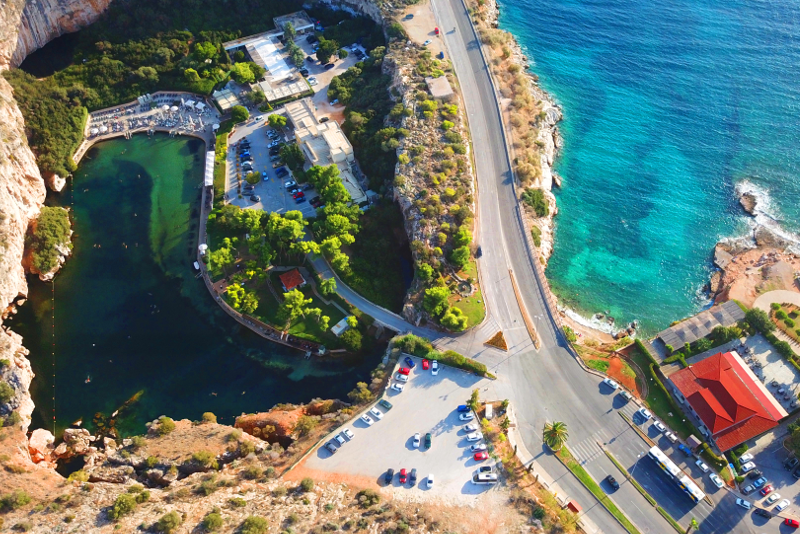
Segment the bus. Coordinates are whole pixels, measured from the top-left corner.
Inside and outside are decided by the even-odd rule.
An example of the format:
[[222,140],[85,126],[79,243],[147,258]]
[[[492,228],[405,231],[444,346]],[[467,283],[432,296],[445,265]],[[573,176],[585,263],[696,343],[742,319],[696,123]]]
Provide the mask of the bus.
[[687,475],[662,451],[658,447],[654,446],[648,451],[648,456],[662,469],[691,500],[696,503],[705,498],[705,494],[695,483],[691,478]]

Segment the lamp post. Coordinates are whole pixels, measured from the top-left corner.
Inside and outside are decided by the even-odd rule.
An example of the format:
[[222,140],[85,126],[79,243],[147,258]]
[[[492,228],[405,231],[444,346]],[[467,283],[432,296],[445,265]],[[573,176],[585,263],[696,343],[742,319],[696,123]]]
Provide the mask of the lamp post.
[[635,470],[638,465],[638,462],[641,458],[643,454],[644,453],[639,453],[637,456],[637,460],[634,465],[634,466],[629,474],[627,478],[630,480],[632,477]]

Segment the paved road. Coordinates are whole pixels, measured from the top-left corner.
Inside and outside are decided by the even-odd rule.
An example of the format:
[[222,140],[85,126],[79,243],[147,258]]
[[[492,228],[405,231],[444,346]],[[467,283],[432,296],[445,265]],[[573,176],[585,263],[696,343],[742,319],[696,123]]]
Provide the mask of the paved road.
[[[570,429],[570,444],[590,443],[603,434],[620,450],[635,451],[642,448],[642,441],[617,414],[610,395],[603,396],[599,386],[600,378],[583,371],[573,358],[557,328],[534,269],[516,207],[517,203],[498,109],[490,77],[485,67],[471,21],[461,0],[432,0],[432,5],[462,89],[474,148],[479,146],[480,156],[475,158],[479,195],[477,241],[482,245],[483,255],[479,262],[482,285],[491,317],[511,341],[510,358],[486,354],[487,364],[496,364],[502,380],[495,387],[496,393],[514,399],[521,433],[529,451],[541,450],[541,427],[546,420],[566,421]],[[617,503],[643,532],[666,532],[671,528],[642,496],[624,485],[616,499]],[[538,352],[531,347],[509,276],[509,269],[513,270],[525,306],[536,326],[542,342]],[[542,451],[535,460],[552,476],[558,479],[565,470],[556,459]],[[585,459],[588,470],[598,479],[612,472],[603,455]],[[608,513],[592,518],[604,532],[620,532],[621,528]],[[729,517],[739,517],[730,503],[725,502],[714,511]],[[712,522],[703,520],[700,532],[717,532]],[[747,524],[740,522],[735,530],[727,526],[726,531],[752,532]],[[558,483],[565,486],[578,484],[570,477],[565,477]]]

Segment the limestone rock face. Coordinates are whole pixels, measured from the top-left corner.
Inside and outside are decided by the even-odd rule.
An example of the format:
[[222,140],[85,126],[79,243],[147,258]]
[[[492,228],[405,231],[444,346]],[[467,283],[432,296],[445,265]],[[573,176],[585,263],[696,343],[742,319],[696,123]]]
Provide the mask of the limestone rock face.
[[51,463],[51,455],[55,438],[52,433],[44,429],[36,429],[33,432],[29,440],[28,446],[31,459],[34,463],[46,462]]
[[29,394],[29,388],[34,375],[27,357],[28,351],[22,345],[22,337],[9,330],[0,330],[0,359],[9,360],[9,365],[0,368],[0,377],[14,389],[14,395],[8,403],[0,405],[0,416],[7,416],[13,411],[17,412],[21,418],[20,424],[23,430],[27,431],[34,405]]
[[23,2],[12,0],[12,4],[24,4],[21,14],[15,19],[16,38],[13,47],[5,50],[0,62],[5,65],[18,66],[28,54],[40,48],[56,37],[76,31],[94,22],[107,7],[111,0],[30,0]]

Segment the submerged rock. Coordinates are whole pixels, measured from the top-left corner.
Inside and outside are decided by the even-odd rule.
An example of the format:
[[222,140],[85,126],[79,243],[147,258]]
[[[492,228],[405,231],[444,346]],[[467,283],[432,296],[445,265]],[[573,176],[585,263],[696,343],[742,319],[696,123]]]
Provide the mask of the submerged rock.
[[749,215],[754,216],[757,203],[757,197],[753,193],[745,192],[740,195],[739,200],[740,203],[743,208]]

